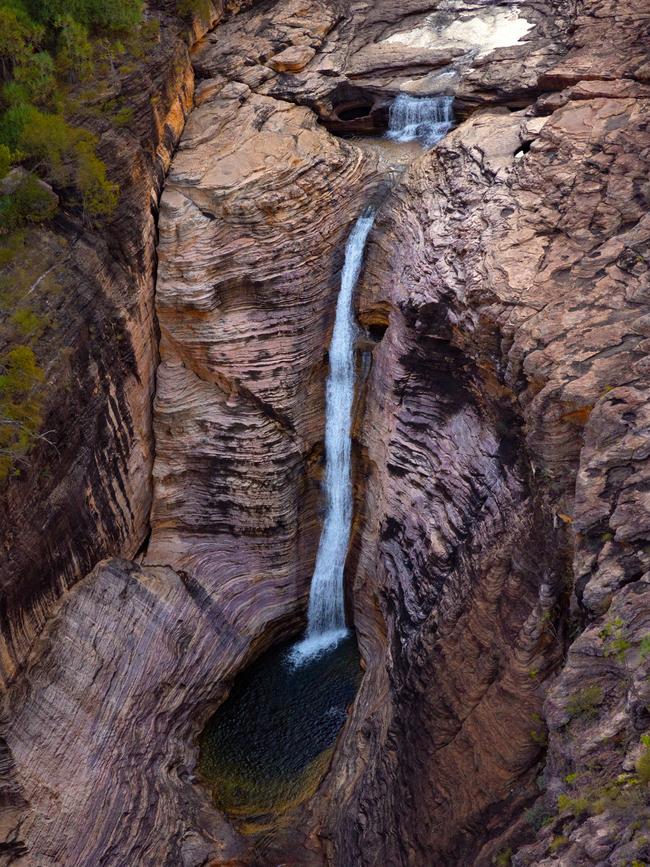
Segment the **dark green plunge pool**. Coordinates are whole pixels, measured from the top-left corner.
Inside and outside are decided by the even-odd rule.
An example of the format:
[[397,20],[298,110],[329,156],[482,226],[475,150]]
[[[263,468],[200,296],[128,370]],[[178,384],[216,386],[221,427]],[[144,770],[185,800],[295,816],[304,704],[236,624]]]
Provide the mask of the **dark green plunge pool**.
[[210,787],[216,806],[253,831],[266,823],[273,824],[277,817],[315,791],[329,763],[333,746],[359,685],[361,674],[359,655],[354,638],[350,635],[333,648],[297,666],[293,665],[288,656],[290,645],[272,649],[238,677],[228,698],[209,721],[200,738],[199,775]]

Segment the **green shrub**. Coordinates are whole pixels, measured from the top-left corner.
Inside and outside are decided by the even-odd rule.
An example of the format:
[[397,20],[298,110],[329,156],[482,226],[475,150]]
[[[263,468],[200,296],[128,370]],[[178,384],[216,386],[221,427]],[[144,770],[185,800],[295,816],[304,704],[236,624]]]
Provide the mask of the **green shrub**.
[[[61,115],[43,113],[30,105],[27,112],[20,114],[19,119],[12,119],[12,132],[19,129],[17,143],[21,154],[35,162],[35,166],[59,185],[74,185],[80,194],[85,213],[92,217],[106,215],[112,212],[117,204],[118,187],[107,179],[105,165],[96,155],[97,138],[86,130],[70,126]],[[48,217],[41,215],[41,210],[35,207],[34,214],[42,220]],[[7,228],[21,223],[15,222],[6,224]],[[0,124],[0,139],[2,134],[2,129]]]
[[146,22],[141,26],[141,38],[146,42],[158,42],[160,38],[160,22],[156,17]]
[[56,85],[54,61],[49,53],[41,51],[29,55],[15,67],[13,76],[15,84],[20,88],[27,98],[37,104],[43,105],[48,104],[54,93]]
[[543,803],[536,804],[525,812],[524,817],[527,823],[536,831],[538,831],[553,818]]
[[41,424],[42,398],[38,387],[44,379],[44,375],[38,364],[33,350],[26,346],[20,345],[10,350],[0,361],[0,479],[6,478],[14,467],[16,462],[29,447]]
[[597,707],[603,702],[603,691],[601,687],[597,685],[592,685],[583,687],[571,696],[567,702],[566,709],[572,719],[582,717],[592,718],[598,715]]
[[114,116],[113,120],[116,126],[121,127],[128,126],[133,117],[133,108],[129,106],[124,106],[118,110]]
[[38,167],[42,168],[48,176],[58,183],[65,183],[68,179],[68,174],[66,170],[66,159],[73,147],[75,141],[83,132],[72,127],[60,115],[43,113],[32,107],[29,117],[29,122],[23,126],[18,141],[19,150],[26,156],[36,161]]
[[624,663],[626,652],[631,647],[631,643],[624,637],[623,631],[624,624],[622,618],[618,617],[604,625],[599,634],[605,644],[605,656],[615,656],[619,662]]
[[30,337],[34,339],[40,336],[46,324],[46,320],[34,311],[29,308],[20,308],[13,313],[10,319],[11,324],[16,328],[22,338]]
[[0,195],[0,228],[7,232],[13,232],[28,223],[36,223],[45,221],[51,218],[55,212],[57,206],[55,196],[48,190],[31,174],[27,174],[14,191],[7,195]]
[[644,786],[650,784],[650,734],[642,735],[641,741],[643,746],[643,749],[639,758],[636,763],[636,769],[639,780]]
[[508,848],[501,851],[494,857],[493,861],[494,867],[507,867],[511,864],[512,856],[512,849]]
[[43,28],[37,25],[23,12],[16,8],[10,8],[4,4],[0,8],[0,70],[2,77],[6,79],[14,65],[26,59],[43,38],[44,32]]
[[12,165],[11,153],[8,147],[4,144],[0,144],[0,179],[4,178]]
[[570,842],[568,837],[564,835],[555,835],[549,845],[549,852],[554,854],[564,847]]
[[56,55],[56,68],[60,75],[72,83],[86,80],[92,72],[92,47],[89,41],[86,28],[69,15],[63,15],[55,20],[59,32]]
[[578,816],[588,812],[590,804],[588,799],[585,797],[579,797],[573,798],[565,794],[558,795],[557,805],[560,812],[562,813],[566,812]]
[[10,106],[0,117],[0,143],[5,145],[10,151],[15,152],[18,150],[18,143],[25,127],[28,126],[36,109],[24,102],[20,101]]
[[90,28],[113,30],[120,30],[135,26],[140,22],[142,14],[142,0],[28,0],[29,11],[35,19],[44,23],[52,22],[62,15],[68,15],[76,21]]
[[213,11],[211,0],[177,0],[176,7],[178,14],[185,18],[190,19],[196,18],[205,23],[209,22],[211,16]]
[[107,180],[105,164],[96,156],[94,142],[85,139],[79,141],[75,147],[77,160],[75,183],[82,196],[84,210],[92,217],[104,216],[112,213],[117,205],[119,194],[119,186]]
[[548,738],[547,731],[543,728],[537,728],[531,730],[529,734],[532,742],[541,747],[546,746]]
[[5,235],[0,235],[0,267],[4,267],[12,261],[23,252],[24,248],[25,234],[24,230],[16,230]]

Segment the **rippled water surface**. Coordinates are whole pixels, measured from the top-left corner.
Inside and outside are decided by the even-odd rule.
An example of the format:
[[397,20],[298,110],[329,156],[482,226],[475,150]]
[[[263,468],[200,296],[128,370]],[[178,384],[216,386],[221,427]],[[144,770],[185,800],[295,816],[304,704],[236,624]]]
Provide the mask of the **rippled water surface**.
[[297,667],[292,665],[289,658],[289,645],[270,651],[237,678],[229,697],[209,721],[200,738],[199,775],[210,785],[216,805],[233,816],[248,819],[288,808],[315,790],[329,762],[331,750],[359,684],[361,673],[357,648],[353,637],[348,637],[333,648]]

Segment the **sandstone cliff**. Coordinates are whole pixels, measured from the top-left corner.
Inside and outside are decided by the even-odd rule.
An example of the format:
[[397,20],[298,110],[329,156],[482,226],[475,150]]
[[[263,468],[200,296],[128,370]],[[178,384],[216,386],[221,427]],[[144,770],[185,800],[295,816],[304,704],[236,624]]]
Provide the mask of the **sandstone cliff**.
[[157,328],[152,307],[156,272],[157,208],[163,181],[192,103],[194,80],[188,45],[221,19],[246,3],[208,3],[205,21],[197,20],[192,34],[174,12],[174,4],[151,2],[146,15],[161,24],[158,38],[147,48],[144,60],[115,77],[112,100],[129,109],[129,124],[118,127],[100,113],[79,118],[101,138],[100,154],[121,191],[118,209],[107,224],[93,230],[83,223],[79,214],[63,211],[49,228],[31,230],[19,270],[8,277],[23,286],[47,326],[38,350],[47,381],[42,438],[37,442],[18,478],[4,484],[0,501],[3,557],[0,563],[1,602],[0,680],[12,678],[60,594],[106,555],[135,556],[149,532],[153,451],[151,403],[157,359]]
[[[216,27],[195,54],[196,102],[162,197],[156,311],[161,330],[154,427],[152,534],[143,567],[123,561],[104,562],[64,596],[8,696],[2,762],[11,794],[2,829],[9,864],[205,864],[288,863],[352,865],[616,864],[648,861],[646,789],[631,780],[649,721],[647,536],[648,118],[647,16],[641,2],[476,4],[426,2],[340,4],[283,0],[260,5]],[[271,642],[300,628],[317,537],[325,357],[344,240],[351,222],[387,179],[392,182],[372,235],[357,308],[373,358],[355,423],[358,513],[348,571],[352,610],[367,672],[326,779],[275,839],[250,844],[218,814],[194,779],[194,737],[238,670]],[[115,433],[91,439],[103,494],[125,478],[119,499],[129,517],[79,546],[73,532],[36,531],[56,552],[37,591],[49,600],[108,552],[133,557],[148,530],[152,452],[149,406],[155,353],[151,318],[152,218],[147,214],[142,268],[133,366],[106,381]],[[330,134],[380,132],[395,92],[434,93],[452,88],[462,122],[433,152],[422,153],[398,179],[367,145]],[[15,593],[8,670],[28,645],[35,626],[22,626],[23,595]],[[116,512],[83,482],[91,530]],[[139,421],[125,424],[119,399],[137,384]],[[58,503],[77,525],[83,523],[66,481]],[[191,95],[187,66],[177,104],[180,119]],[[104,347],[115,367],[114,341]]]

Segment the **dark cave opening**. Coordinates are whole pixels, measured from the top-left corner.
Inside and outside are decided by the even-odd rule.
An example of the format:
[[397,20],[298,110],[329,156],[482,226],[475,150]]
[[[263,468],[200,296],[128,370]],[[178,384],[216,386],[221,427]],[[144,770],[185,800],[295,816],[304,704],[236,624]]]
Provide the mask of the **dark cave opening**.
[[373,106],[372,104],[361,104],[357,105],[353,105],[337,110],[336,114],[339,120],[346,122],[369,117],[371,114]]

